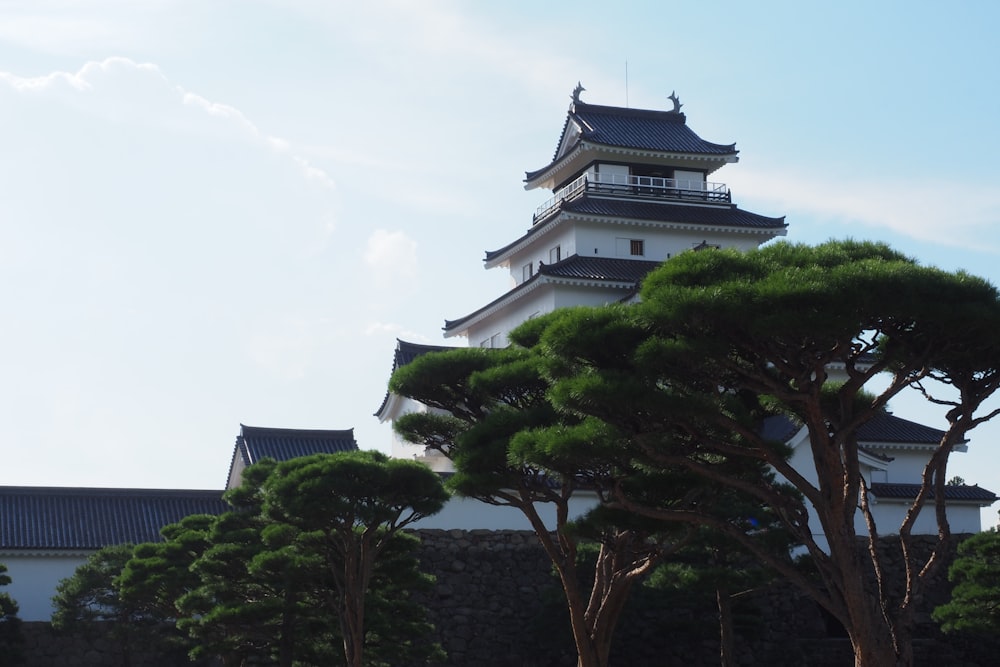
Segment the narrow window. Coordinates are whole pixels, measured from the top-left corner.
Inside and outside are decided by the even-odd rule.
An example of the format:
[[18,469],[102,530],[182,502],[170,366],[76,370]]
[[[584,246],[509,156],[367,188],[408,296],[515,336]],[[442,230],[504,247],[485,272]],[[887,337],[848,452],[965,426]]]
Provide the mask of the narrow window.
[[482,341],[479,346],[482,348],[497,348],[501,346],[501,333],[499,332],[492,335],[488,338]]
[[558,245],[550,249],[549,254],[549,263],[552,264],[559,262],[561,259],[561,246]]
[[522,282],[530,279],[533,275],[533,263],[530,262],[522,267]]
[[630,239],[630,254],[633,256],[644,256],[644,241],[640,239]]

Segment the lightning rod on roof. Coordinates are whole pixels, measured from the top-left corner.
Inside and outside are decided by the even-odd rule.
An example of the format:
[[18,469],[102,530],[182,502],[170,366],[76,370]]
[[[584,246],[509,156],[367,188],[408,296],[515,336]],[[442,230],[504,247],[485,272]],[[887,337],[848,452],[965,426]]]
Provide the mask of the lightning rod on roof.
[[626,98],[625,103],[625,107],[628,108],[629,106],[629,102],[628,79],[628,62],[626,59],[625,64],[625,96]]

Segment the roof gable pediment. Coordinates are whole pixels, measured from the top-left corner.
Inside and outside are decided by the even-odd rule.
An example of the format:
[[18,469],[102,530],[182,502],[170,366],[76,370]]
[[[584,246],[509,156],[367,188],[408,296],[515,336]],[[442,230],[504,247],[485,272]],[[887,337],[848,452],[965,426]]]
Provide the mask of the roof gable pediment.
[[727,162],[736,162],[738,152],[734,144],[719,144],[703,140],[686,125],[686,116],[678,110],[667,111],[638,109],[587,104],[574,95],[574,101],[570,106],[554,156],[549,165],[538,170],[526,173],[526,187],[531,188],[549,184],[553,173],[563,171],[567,165],[574,162],[573,155],[588,149],[610,149],[615,152],[621,151],[701,158],[715,164],[715,168]]
[[241,425],[240,433],[237,437],[233,456],[227,481],[227,488],[232,488],[241,484],[242,470],[266,457],[280,462],[303,456],[322,453],[334,453],[358,450],[358,445],[354,437],[353,429],[337,430],[320,430],[256,427]]

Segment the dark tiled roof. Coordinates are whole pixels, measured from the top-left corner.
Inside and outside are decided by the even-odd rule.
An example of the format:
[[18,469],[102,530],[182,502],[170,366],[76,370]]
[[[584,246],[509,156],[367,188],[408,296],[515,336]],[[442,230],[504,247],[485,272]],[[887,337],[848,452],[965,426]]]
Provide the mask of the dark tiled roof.
[[[888,413],[880,413],[860,427],[857,434],[859,442],[878,443],[920,444],[937,445],[945,433],[943,431],[901,418]],[[764,420],[763,433],[768,439],[786,441],[802,426],[789,417],[782,415],[778,415]]]
[[[561,146],[571,122],[577,124],[582,130],[579,140],[601,145],[639,150],[722,157],[737,155],[735,144],[716,144],[703,140],[686,125],[685,114],[671,111],[647,110],[587,104],[583,102],[576,102],[570,108],[558,146]],[[541,169],[526,174],[526,180],[530,180],[551,167],[552,163]],[[558,148],[553,162],[559,159]]]
[[[394,356],[392,368],[392,374],[399,368],[408,364],[418,357],[429,352],[442,351],[456,348],[445,346],[411,343],[397,338],[397,344],[394,352]],[[389,391],[387,391],[379,408],[373,415],[377,417],[381,414],[386,407],[390,397]]]
[[591,142],[610,146],[678,153],[709,155],[729,155],[737,153],[735,144],[717,144],[703,140],[687,126],[685,114],[669,111],[636,109],[596,105],[578,102],[570,112],[570,116],[583,128],[582,137]]
[[584,196],[577,199],[565,202],[561,208],[565,211],[603,216],[664,222],[753,229],[783,229],[787,227],[783,217],[768,217],[740,209],[736,205],[722,206],[692,206],[664,203],[631,201],[621,199]]
[[452,331],[504,300],[526,289],[544,277],[598,281],[618,284],[623,283],[635,284],[639,282],[654,269],[660,266],[661,262],[600,257],[584,257],[577,255],[573,255],[551,265],[540,264],[536,273],[529,279],[472,313],[456,320],[445,320],[444,331]]
[[357,450],[358,446],[353,433],[353,429],[341,430],[312,430],[252,427],[241,424],[241,431],[236,440],[236,452],[247,466],[266,458],[282,461],[318,453],[333,453]]
[[[996,494],[976,485],[946,485],[945,490],[945,500],[979,502],[988,504],[997,500]],[[879,498],[888,499],[915,499],[920,488],[920,484],[892,483],[872,483],[870,487],[872,493]],[[933,489],[930,497],[934,498]]]
[[539,264],[537,272],[542,275],[570,278],[605,281],[638,283],[653,270],[661,266],[662,262],[574,255],[552,265]]
[[904,419],[895,416],[889,413],[883,413],[876,416],[857,430],[859,441],[890,443],[938,444],[944,435],[944,431],[926,426]]
[[230,508],[222,499],[222,491],[47,487],[0,487],[0,550],[54,549],[59,550],[91,550],[114,544],[158,541],[160,528],[194,514],[219,514]]
[[764,438],[768,440],[785,443],[801,428],[801,424],[784,415],[777,415],[766,418],[763,423],[760,434]]
[[418,344],[397,339],[397,345],[394,356],[393,371],[412,362],[416,358],[430,352],[444,351],[455,348],[449,346],[422,344]]
[[[696,206],[667,202],[641,202],[610,198],[602,198],[585,195],[576,199],[565,202],[555,210],[555,215],[565,212],[615,218],[621,218],[668,223],[723,227],[731,229],[782,230],[787,227],[783,217],[772,218],[745,211],[733,205],[723,206]],[[499,249],[486,252],[484,261],[488,262],[502,255],[525,240],[543,230],[552,218],[545,222],[540,221],[534,225],[521,237]]]

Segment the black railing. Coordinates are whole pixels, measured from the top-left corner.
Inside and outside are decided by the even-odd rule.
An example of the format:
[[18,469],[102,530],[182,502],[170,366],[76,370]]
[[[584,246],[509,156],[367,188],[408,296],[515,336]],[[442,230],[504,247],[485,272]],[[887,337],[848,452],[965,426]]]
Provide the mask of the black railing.
[[588,193],[604,196],[622,197],[632,199],[667,199],[716,204],[731,204],[731,194],[725,184],[691,180],[644,176],[584,174],[560,190],[550,199],[537,208],[533,218],[536,222],[549,216],[561,206],[563,202],[572,201]]

